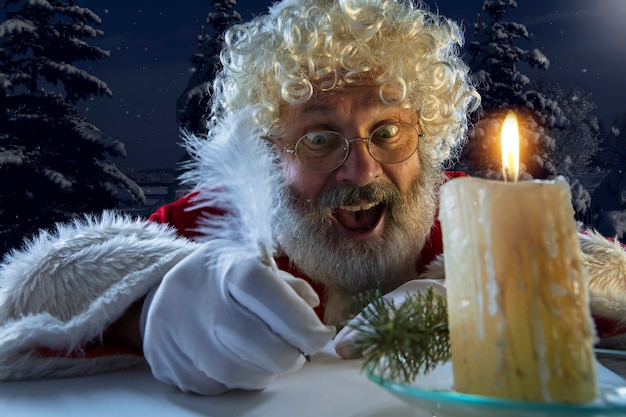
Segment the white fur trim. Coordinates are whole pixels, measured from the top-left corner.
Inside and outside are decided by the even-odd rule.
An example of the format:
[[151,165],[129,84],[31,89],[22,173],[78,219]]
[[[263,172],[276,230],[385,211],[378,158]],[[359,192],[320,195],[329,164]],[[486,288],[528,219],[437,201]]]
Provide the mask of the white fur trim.
[[[626,326],[626,252],[617,240],[612,242],[593,230],[586,234],[580,233],[579,238],[582,262],[588,273],[588,281],[590,304],[591,311],[593,316],[615,320],[620,326]],[[444,262],[444,257],[441,255],[428,265],[427,270],[419,277],[426,279],[441,279],[445,277]],[[601,340],[601,345],[607,347],[626,347],[626,333]]]
[[618,241],[610,241],[598,233],[592,231],[587,235],[582,235],[580,240],[583,263],[589,272],[589,285],[591,310],[594,315],[616,320],[622,325],[626,325],[626,253]]
[[129,217],[106,212],[100,217],[91,217],[66,225],[59,225],[53,233],[43,232],[25,245],[24,249],[12,252],[0,265],[0,380],[79,375],[136,366],[143,362],[142,358],[124,356],[113,358],[85,359],[39,358],[33,352],[42,347],[69,352],[96,338],[135,301],[157,285],[168,270],[197,248],[197,244],[186,239],[177,237],[173,229],[155,223],[133,220]]

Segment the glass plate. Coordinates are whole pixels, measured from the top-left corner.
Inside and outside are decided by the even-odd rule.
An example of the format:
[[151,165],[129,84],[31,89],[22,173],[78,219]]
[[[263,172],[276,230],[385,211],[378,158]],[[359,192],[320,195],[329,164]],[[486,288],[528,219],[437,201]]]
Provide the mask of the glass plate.
[[499,417],[511,416],[520,417],[560,417],[583,416],[587,417],[614,416],[626,416],[626,381],[606,369],[598,363],[598,383],[599,395],[596,401],[583,405],[574,405],[547,403],[528,402],[460,393],[453,391],[453,378],[451,361],[439,366],[428,374],[421,376],[411,384],[407,385],[386,379],[374,374],[369,367],[365,371],[368,378],[404,401],[416,407],[424,413],[419,416],[454,417],[464,416]]

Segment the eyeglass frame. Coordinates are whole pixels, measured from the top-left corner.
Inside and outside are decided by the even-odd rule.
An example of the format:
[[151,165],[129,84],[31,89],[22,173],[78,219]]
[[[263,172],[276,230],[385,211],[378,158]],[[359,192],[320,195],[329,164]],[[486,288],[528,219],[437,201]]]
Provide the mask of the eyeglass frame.
[[[282,141],[277,140],[288,154],[294,155],[299,165],[309,171],[319,173],[327,173],[332,172],[340,168],[345,163],[349,156],[352,142],[359,141],[366,141],[366,145],[369,155],[378,162],[385,165],[392,165],[401,163],[407,160],[415,154],[419,146],[419,139],[425,136],[423,135],[415,124],[407,122],[390,122],[380,126],[373,130],[371,134],[367,137],[348,139],[343,135],[338,132],[329,130],[319,131],[312,131],[301,136],[295,143],[293,149],[288,148]],[[298,144],[309,135],[313,133],[322,133],[325,132],[335,134],[345,142],[344,153],[344,157],[338,165],[328,170],[316,170],[308,167],[301,162],[297,152]],[[412,127],[417,134],[417,140],[416,145],[412,152],[403,159],[395,162],[383,162],[373,155],[371,149],[371,140],[373,135],[385,125],[408,125]]]

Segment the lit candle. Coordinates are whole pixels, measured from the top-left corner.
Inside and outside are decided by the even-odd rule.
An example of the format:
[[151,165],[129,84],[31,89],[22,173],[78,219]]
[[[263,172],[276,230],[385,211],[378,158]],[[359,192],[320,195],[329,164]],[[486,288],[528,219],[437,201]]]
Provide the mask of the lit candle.
[[[594,400],[597,394],[595,362],[593,347],[595,336],[589,308],[585,274],[581,260],[569,186],[564,180],[546,181],[501,182],[474,178],[460,178],[447,182],[441,189],[440,217],[443,235],[452,360],[455,390],[459,392],[531,401],[581,404]],[[517,123],[514,117],[503,126],[503,160],[505,178],[516,180],[518,159],[517,150],[505,150],[510,140],[509,135],[518,135]]]
[[501,133],[501,144],[503,167],[503,176],[505,181],[511,179],[515,182],[517,181],[519,174],[519,130],[516,117],[514,113],[508,113],[503,123]]

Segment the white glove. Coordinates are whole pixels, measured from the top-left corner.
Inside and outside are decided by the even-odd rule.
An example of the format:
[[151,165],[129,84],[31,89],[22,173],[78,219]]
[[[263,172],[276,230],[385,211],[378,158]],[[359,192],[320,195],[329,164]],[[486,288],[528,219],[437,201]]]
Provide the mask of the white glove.
[[[362,352],[357,340],[360,332],[352,327],[358,324],[364,322],[363,313],[360,313],[349,322],[336,336],[334,340],[334,347],[337,354],[344,358],[354,358],[362,356]],[[431,286],[435,292],[445,297],[446,293],[443,280],[417,279],[406,282],[394,290],[384,295],[383,298],[393,301],[394,305],[398,306],[402,304],[411,293],[425,293]]]
[[263,389],[278,375],[294,371],[300,368],[305,360],[304,354],[314,354],[332,339],[336,329],[322,324],[312,308],[320,302],[318,296],[307,283],[283,271],[276,273],[253,256],[216,239],[205,244],[170,270],[156,289],[146,297],[141,322],[144,354],[156,379],[178,386],[182,390],[207,395],[217,394],[232,388]]

